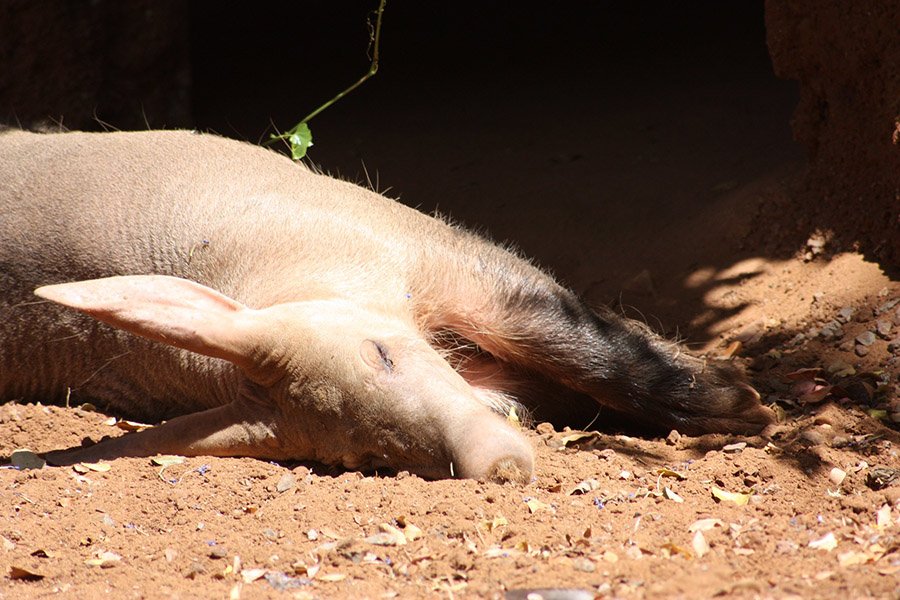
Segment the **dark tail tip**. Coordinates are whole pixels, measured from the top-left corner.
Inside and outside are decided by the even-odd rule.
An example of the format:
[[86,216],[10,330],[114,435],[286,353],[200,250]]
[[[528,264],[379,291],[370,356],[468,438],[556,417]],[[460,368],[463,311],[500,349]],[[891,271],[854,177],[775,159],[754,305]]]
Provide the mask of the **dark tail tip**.
[[701,373],[697,373],[690,399],[686,404],[690,407],[682,416],[683,424],[679,431],[689,434],[718,433],[730,433],[754,436],[776,421],[774,412],[762,404],[759,392],[750,385],[741,371],[728,363],[706,362]]

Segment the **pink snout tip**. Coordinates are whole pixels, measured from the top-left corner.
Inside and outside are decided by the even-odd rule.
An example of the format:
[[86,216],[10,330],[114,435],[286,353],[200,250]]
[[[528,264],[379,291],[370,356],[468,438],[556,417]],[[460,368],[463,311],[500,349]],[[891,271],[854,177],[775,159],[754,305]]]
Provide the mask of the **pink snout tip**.
[[531,482],[534,466],[533,450],[526,438],[497,415],[490,414],[477,419],[466,428],[464,439],[455,447],[456,466],[454,474],[457,477],[504,483],[509,482],[524,484]]

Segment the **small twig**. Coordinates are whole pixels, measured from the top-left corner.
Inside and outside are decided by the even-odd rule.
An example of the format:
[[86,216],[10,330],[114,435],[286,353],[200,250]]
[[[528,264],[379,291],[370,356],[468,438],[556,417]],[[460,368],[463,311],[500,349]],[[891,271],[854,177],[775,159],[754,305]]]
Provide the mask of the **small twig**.
[[379,65],[379,58],[380,36],[383,13],[386,5],[386,0],[380,0],[378,7],[375,11],[376,19],[374,28],[369,21],[369,48],[372,52],[370,66],[367,72],[354,83],[314,110],[305,117],[291,129],[281,134],[272,134],[267,144],[270,144],[278,140],[287,140],[290,145],[293,160],[298,160],[304,157],[308,148],[312,143],[312,135],[308,126],[308,122],[377,73]]

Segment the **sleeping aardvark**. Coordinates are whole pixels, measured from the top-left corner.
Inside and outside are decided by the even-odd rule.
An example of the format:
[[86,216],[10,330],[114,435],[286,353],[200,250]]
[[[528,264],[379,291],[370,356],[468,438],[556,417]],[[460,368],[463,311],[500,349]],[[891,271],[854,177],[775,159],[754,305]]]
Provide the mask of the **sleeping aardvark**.
[[0,401],[88,399],[120,415],[164,424],[93,445],[49,454],[58,463],[163,453],[310,460],[353,468],[389,467],[435,478],[450,476],[528,481],[533,469],[532,447],[503,415],[516,402],[536,411],[577,393],[643,423],[688,434],[711,432],[757,433],[773,420],[756,393],[730,366],[696,358],[609,309],[592,310],[550,276],[508,250],[361,187],[314,172],[266,149],[210,135],[179,131],[34,134],[8,128],[0,132]]

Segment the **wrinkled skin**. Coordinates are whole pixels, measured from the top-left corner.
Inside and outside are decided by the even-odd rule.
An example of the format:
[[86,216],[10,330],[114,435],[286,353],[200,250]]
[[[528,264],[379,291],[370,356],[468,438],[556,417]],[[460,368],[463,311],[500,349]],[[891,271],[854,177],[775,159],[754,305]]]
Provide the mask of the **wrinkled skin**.
[[534,468],[530,446],[502,415],[516,399],[536,410],[554,402],[543,390],[566,390],[657,427],[693,434],[709,431],[757,432],[773,420],[755,392],[729,367],[699,360],[610,311],[594,312],[547,275],[505,249],[359,187],[314,173],[270,151],[208,135],[179,132],[33,134],[0,130],[0,400],[89,400],[125,416],[166,423],[92,446],[49,453],[55,463],[163,453],[314,460],[354,468],[389,467],[431,477],[450,476],[528,481]]

